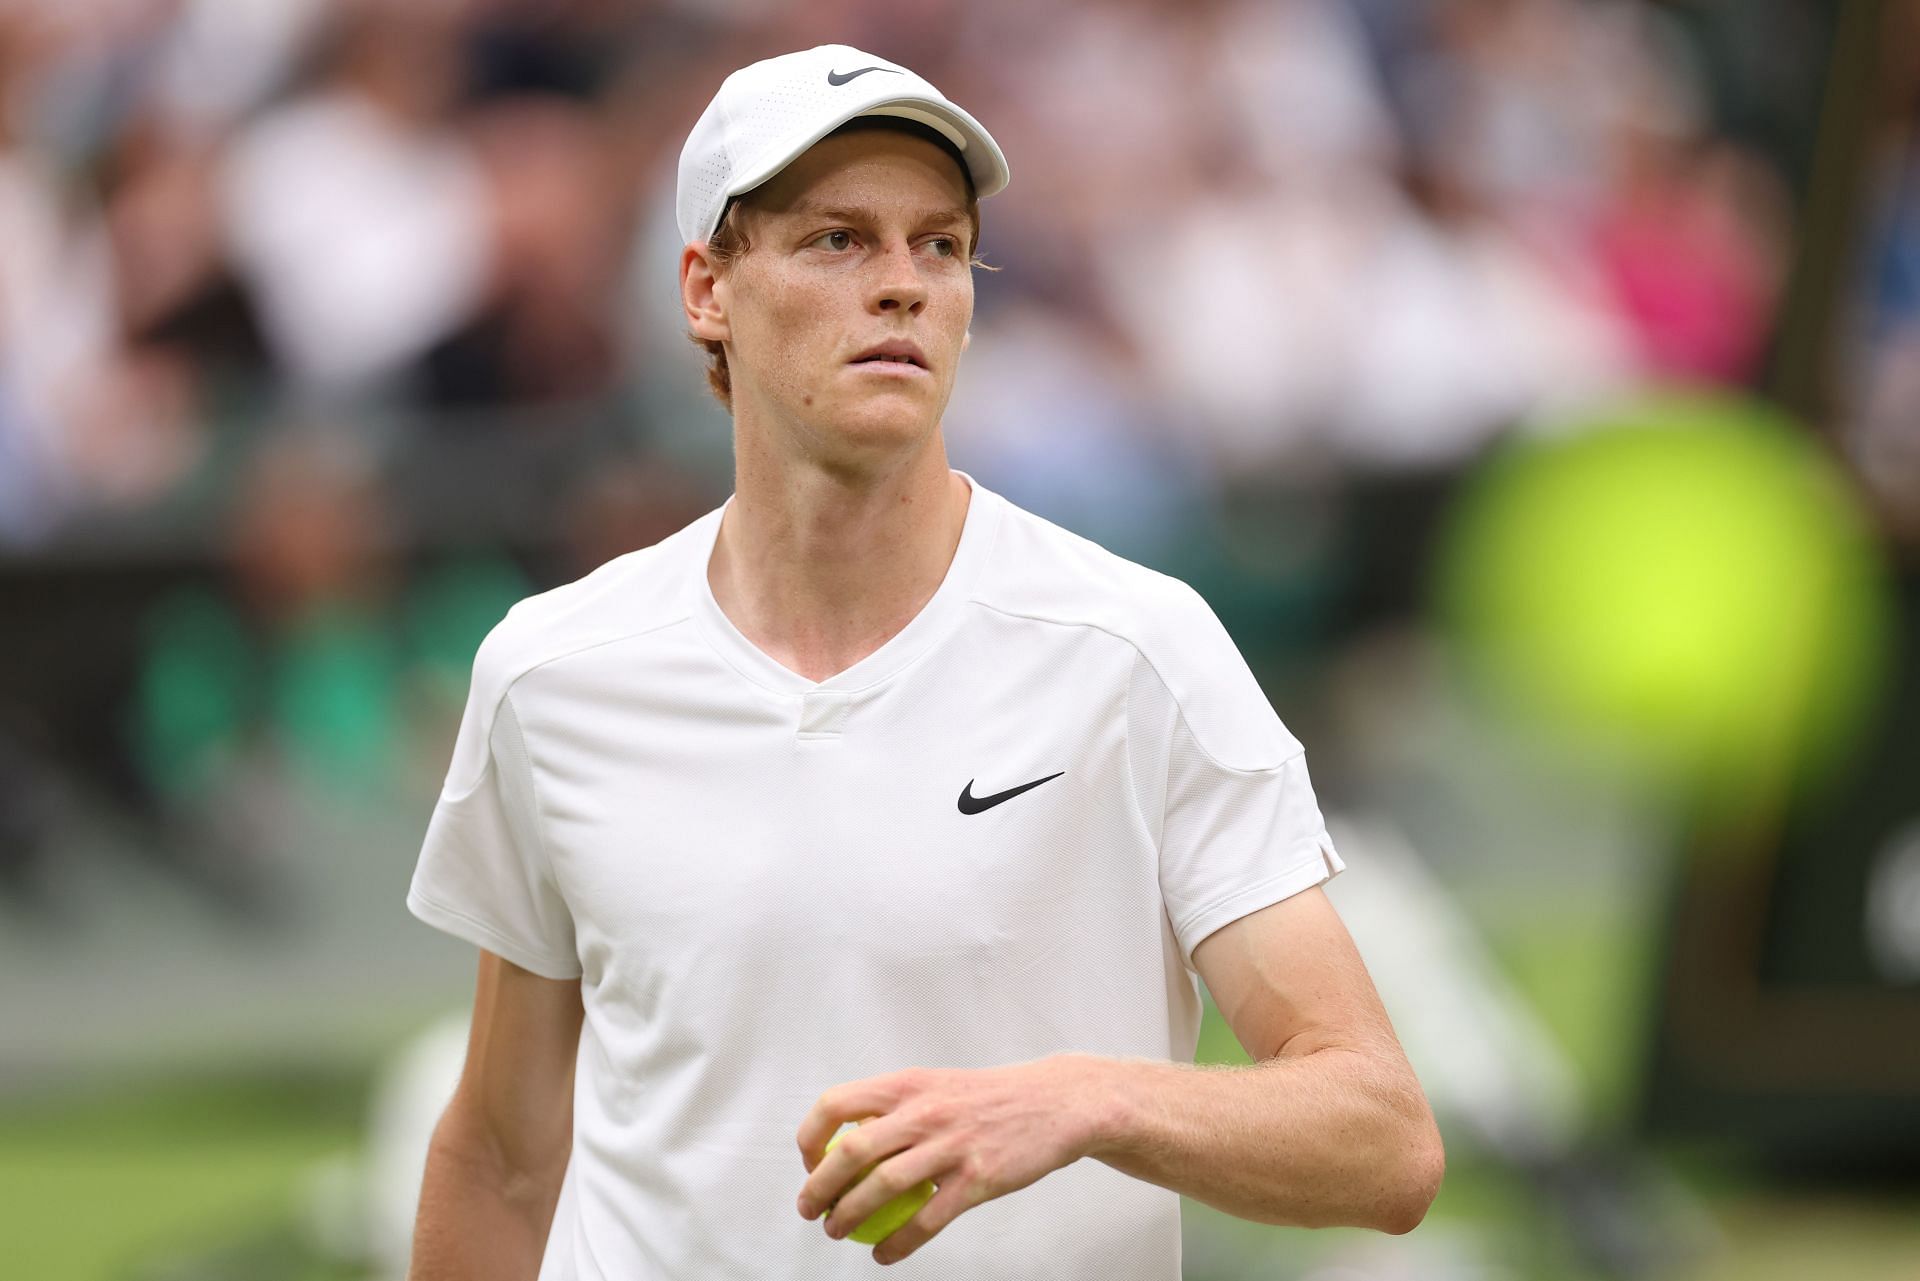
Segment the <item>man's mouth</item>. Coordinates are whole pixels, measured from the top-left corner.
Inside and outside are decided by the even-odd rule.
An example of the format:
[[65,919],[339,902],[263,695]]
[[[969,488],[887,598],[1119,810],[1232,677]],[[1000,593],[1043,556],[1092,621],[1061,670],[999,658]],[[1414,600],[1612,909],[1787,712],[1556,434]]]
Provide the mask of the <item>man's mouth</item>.
[[853,368],[883,377],[896,379],[930,377],[930,372],[909,360],[893,358],[872,358],[850,362]]
[[901,366],[926,370],[927,364],[924,354],[915,343],[904,339],[894,339],[874,346],[856,356],[850,363],[878,367]]

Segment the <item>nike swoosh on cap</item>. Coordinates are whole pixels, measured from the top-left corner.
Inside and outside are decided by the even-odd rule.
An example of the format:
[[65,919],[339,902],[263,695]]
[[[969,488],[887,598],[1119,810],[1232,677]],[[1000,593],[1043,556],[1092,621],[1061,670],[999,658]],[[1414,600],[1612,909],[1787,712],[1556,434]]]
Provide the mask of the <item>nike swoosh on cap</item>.
[[895,74],[903,74],[897,69],[879,66],[869,66],[845,73],[830,71],[827,78],[830,85],[837,86],[843,85],[861,75],[874,71],[880,71]]
[[974,797],[971,792],[974,780],[970,780],[958,798],[958,809],[963,814],[976,814],[993,807],[1056,778],[1063,776],[1064,770],[993,795],[982,797]]

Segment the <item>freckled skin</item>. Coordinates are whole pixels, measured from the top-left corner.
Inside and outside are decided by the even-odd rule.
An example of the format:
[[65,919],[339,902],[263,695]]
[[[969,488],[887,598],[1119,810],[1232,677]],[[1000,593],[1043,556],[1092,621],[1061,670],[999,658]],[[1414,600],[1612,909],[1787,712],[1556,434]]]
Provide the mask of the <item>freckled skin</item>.
[[[952,157],[930,141],[889,131],[861,131],[824,139],[751,196],[745,227],[752,247],[712,289],[719,316],[704,334],[727,344],[736,429],[783,452],[798,452],[833,470],[868,471],[886,459],[912,456],[935,435],[952,390],[973,309],[969,228],[932,215],[966,207],[966,181]],[[919,345],[931,376],[901,377],[876,374],[847,363],[862,351],[891,338],[908,338]],[[811,212],[819,207],[871,211],[871,219],[857,222]]]

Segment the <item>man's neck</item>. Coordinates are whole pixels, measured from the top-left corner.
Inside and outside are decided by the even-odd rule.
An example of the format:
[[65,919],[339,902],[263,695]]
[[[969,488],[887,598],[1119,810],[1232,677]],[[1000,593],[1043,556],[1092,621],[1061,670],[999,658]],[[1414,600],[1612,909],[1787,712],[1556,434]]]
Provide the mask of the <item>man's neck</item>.
[[908,624],[939,589],[958,545],[972,493],[966,481],[948,467],[943,443],[937,435],[918,456],[889,473],[877,475],[836,473],[765,457],[743,446],[738,450],[735,495],[722,522],[707,573],[717,604],[743,635],[775,661],[810,680],[825,680],[873,653]]

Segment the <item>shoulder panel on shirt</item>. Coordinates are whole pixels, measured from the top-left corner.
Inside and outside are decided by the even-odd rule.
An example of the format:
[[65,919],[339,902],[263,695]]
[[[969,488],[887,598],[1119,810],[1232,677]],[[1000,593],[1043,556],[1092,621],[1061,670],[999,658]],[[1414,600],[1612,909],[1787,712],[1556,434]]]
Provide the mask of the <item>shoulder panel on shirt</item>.
[[657,630],[688,617],[684,589],[690,538],[717,513],[712,513],[653,545],[617,556],[577,580],[518,601],[483,639],[474,660],[466,717],[474,732],[461,734],[447,776],[446,793],[457,794],[478,785],[484,775],[492,724],[504,695],[521,676],[547,663],[604,644]]
[[1168,689],[1201,750],[1221,766],[1245,772],[1275,768],[1303,750],[1297,739],[1285,728],[1227,632],[1205,600],[1186,582],[1120,557],[1087,539],[1009,503],[991,561],[975,585],[974,600],[1000,612],[1063,624],[1096,627],[1132,644]]

